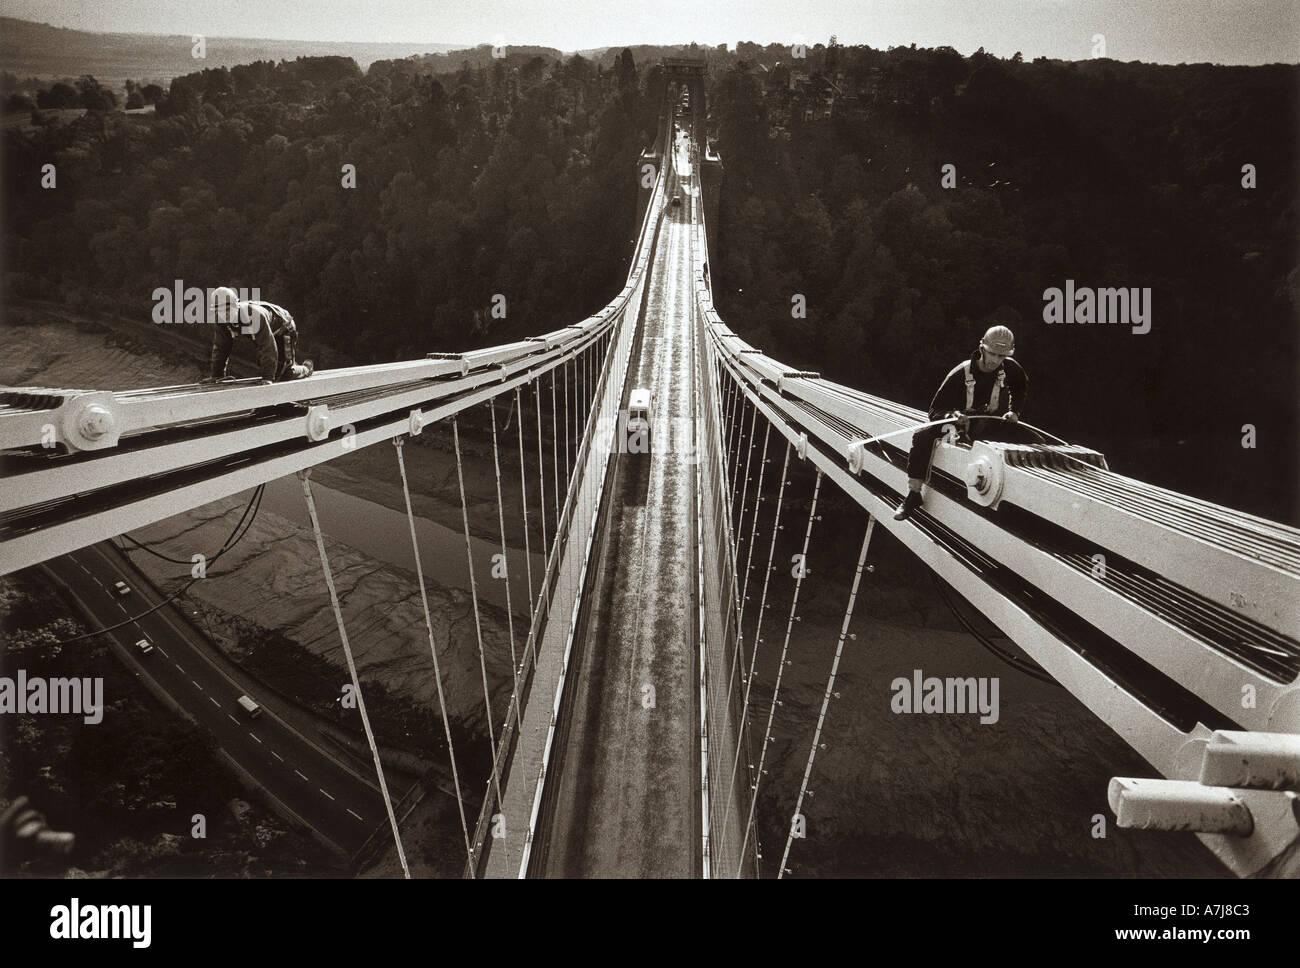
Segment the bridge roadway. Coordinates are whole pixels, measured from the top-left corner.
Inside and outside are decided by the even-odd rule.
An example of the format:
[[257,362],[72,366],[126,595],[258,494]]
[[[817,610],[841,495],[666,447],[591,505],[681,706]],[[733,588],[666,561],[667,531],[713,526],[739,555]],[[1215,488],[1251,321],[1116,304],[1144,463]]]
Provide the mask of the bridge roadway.
[[605,527],[590,592],[593,605],[581,629],[568,701],[568,721],[549,825],[543,836],[537,870],[551,877],[699,877],[701,873],[697,669],[695,507],[695,466],[688,449],[694,400],[691,342],[690,231],[686,207],[668,207],[655,257],[644,324],[630,363],[627,388],[646,387],[653,391],[651,453],[619,453],[612,475]]

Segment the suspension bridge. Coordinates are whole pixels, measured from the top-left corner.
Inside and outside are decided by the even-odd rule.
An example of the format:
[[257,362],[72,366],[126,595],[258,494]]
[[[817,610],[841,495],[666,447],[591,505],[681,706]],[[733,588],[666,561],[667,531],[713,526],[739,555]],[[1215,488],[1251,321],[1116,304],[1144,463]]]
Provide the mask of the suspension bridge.
[[[388,818],[377,827],[407,869],[397,809],[388,790],[314,499],[311,469],[366,447],[394,447],[438,689],[469,877],[602,876],[744,877],[787,873],[797,838],[794,821],[778,857],[762,855],[755,822],[804,580],[818,560],[818,505],[834,490],[866,513],[835,650],[791,817],[800,816],[839,697],[835,683],[876,528],[886,528],[946,586],[977,607],[1025,654],[1008,659],[1051,676],[1138,752],[1157,775],[1113,778],[1107,797],[1120,826],[1193,832],[1232,871],[1243,876],[1294,870],[1300,848],[1300,530],[1118,475],[1098,452],[1059,441],[1036,445],[939,443],[926,506],[906,523],[891,519],[906,490],[908,430],[926,419],[920,411],[789,368],[735,334],[714,310],[708,265],[721,161],[703,140],[704,94],[700,64],[666,62],[667,89],[656,144],[638,160],[642,216],[626,284],[611,302],[586,320],[515,343],[397,363],[330,370],[290,383],[233,382],[124,391],[5,387],[0,408],[0,573],[14,572],[290,475],[298,478]],[[478,816],[467,810],[446,712],[402,445],[435,424],[449,425],[459,472],[461,416],[489,410],[502,555],[508,554],[506,517],[521,519],[525,568],[511,568],[504,586],[511,658],[510,698],[503,718],[492,710],[463,476],[458,479],[492,763]],[[640,386],[653,390],[649,437],[628,433],[628,398]],[[760,650],[780,654],[770,698],[760,704],[754,686]],[[795,537],[801,568],[773,567],[779,530]],[[812,473],[811,495],[790,493],[796,465]],[[519,506],[502,498],[502,475],[519,474]],[[498,407],[514,415],[513,432],[498,429]],[[527,602],[527,625],[514,627],[515,602]],[[692,111],[673,117],[682,90]]]

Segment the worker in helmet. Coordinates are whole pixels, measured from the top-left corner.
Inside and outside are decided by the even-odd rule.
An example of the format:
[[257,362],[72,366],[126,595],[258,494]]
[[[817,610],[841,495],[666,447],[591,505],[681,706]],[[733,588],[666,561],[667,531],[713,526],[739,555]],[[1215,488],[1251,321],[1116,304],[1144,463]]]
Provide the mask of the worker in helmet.
[[[1026,403],[1028,380],[1023,368],[1011,357],[1014,352],[1014,335],[1007,326],[995,325],[987,330],[973,355],[950,370],[932,400],[929,415],[931,422],[955,414],[957,431],[971,439],[1014,439],[1016,435],[1009,426],[1017,423]],[[928,477],[934,444],[945,433],[946,425],[925,428],[914,433],[908,463],[909,492],[893,517],[897,520],[907,519],[922,503],[922,487]],[[1001,421],[987,419],[969,420],[972,415],[984,417],[1002,417]]]
[[229,287],[218,287],[212,291],[209,301],[210,319],[215,323],[210,358],[210,382],[225,379],[227,365],[236,337],[243,335],[252,339],[257,348],[257,357],[262,380],[267,383],[303,378],[312,374],[314,368],[311,359],[299,364],[294,361],[297,339],[296,325],[291,314],[282,307],[263,301],[239,300],[237,293]]

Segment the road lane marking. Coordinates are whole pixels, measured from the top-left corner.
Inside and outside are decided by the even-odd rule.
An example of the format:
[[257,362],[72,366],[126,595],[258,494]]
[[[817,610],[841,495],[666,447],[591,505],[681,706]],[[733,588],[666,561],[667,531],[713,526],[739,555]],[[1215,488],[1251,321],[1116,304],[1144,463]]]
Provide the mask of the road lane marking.
[[263,743],[257,735],[250,732],[249,735],[260,744]]
[[207,697],[219,708],[221,708],[220,703],[212,697]]
[[230,714],[227,714],[230,719],[238,725],[240,725],[239,720],[234,716]]
[[193,685],[201,691],[203,691],[201,685],[197,683],[198,682],[192,679],[190,680]]
[[283,757],[276,751],[272,750],[272,755],[282,762],[284,761]]
[[332,801],[336,799],[322,788],[318,788],[319,792],[320,792]]
[[310,782],[308,777],[307,777],[302,773],[296,769],[293,771],[305,781]]
[[357,819],[365,823],[364,818],[354,812],[351,808],[347,808],[347,812],[354,816]]
[[162,648],[155,645],[155,648],[165,657],[170,658],[169,656]]
[[174,661],[174,664],[178,670],[182,672],[184,675],[185,671],[179,664],[179,663]]

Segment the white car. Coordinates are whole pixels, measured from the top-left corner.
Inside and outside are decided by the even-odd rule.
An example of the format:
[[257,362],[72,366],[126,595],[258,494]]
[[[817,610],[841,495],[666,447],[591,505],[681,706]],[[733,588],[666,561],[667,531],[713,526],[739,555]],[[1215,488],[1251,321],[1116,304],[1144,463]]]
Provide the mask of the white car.
[[115,591],[118,596],[126,596],[130,594],[131,590],[129,586],[123,581],[116,581],[113,586]]
[[649,453],[651,428],[649,418],[653,405],[653,396],[648,388],[636,388],[631,391],[628,407],[627,436],[627,452],[632,453]]
[[140,639],[135,644],[135,648],[140,655],[147,655],[152,652],[154,648],[151,642],[146,639]]

